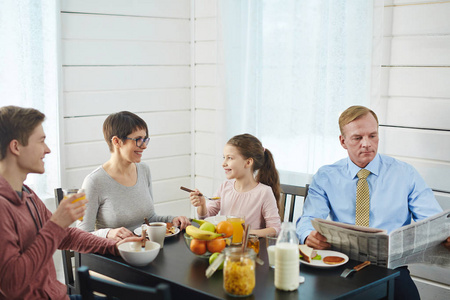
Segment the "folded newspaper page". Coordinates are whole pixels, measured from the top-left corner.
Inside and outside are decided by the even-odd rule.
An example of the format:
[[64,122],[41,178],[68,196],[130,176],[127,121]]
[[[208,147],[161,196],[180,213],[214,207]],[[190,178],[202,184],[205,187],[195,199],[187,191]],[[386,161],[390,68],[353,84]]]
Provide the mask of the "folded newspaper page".
[[369,260],[374,264],[390,268],[394,268],[405,265],[416,263],[434,264],[443,267],[450,267],[450,251],[441,244],[450,236],[450,209],[418,222],[416,222],[393,231],[388,235],[386,230],[359,226],[315,218],[312,222],[313,227],[319,232],[327,238],[328,242],[332,245],[332,249],[346,254],[351,259],[362,261]]

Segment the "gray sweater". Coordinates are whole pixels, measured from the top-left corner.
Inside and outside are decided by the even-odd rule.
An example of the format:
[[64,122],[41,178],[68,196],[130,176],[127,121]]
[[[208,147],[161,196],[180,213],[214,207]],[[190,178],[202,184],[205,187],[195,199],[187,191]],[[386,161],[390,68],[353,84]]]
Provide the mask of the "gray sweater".
[[91,232],[97,236],[106,237],[110,229],[121,227],[125,227],[132,231],[143,224],[145,216],[151,222],[171,222],[175,216],[158,216],[155,212],[154,207],[150,168],[145,163],[137,163],[137,183],[133,186],[129,187],[122,185],[113,179],[101,166],[96,169],[85,178],[82,186],[85,190],[87,199],[89,200],[83,221],[78,222],[77,226],[81,229]]

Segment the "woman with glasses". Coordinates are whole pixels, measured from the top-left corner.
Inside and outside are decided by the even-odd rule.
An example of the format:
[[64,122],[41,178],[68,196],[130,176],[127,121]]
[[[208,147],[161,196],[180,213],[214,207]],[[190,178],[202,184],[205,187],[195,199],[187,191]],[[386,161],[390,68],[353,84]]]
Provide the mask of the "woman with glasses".
[[183,229],[191,222],[185,216],[158,216],[154,209],[154,205],[151,175],[148,165],[141,162],[142,155],[149,142],[147,125],[143,119],[131,112],[123,111],[108,116],[103,125],[103,133],[111,154],[110,159],[87,176],[84,181],[82,187],[86,191],[86,196],[89,200],[83,220],[78,223],[78,227],[99,236],[120,240],[133,235],[132,231],[143,223],[145,217],[151,222],[170,222]]

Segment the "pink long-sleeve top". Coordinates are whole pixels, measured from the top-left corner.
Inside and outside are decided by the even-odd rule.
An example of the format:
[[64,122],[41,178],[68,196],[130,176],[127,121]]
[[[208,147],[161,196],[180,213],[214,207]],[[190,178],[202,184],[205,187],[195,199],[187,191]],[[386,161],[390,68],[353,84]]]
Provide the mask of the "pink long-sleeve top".
[[203,219],[207,217],[218,215],[245,215],[245,222],[250,225],[252,230],[268,228],[274,228],[278,234],[281,228],[281,223],[275,198],[271,187],[261,183],[251,190],[246,192],[239,192],[234,188],[235,180],[226,180],[219,188],[217,192],[214,196],[220,197],[220,200],[214,201],[207,201],[207,215],[199,216],[199,218]]

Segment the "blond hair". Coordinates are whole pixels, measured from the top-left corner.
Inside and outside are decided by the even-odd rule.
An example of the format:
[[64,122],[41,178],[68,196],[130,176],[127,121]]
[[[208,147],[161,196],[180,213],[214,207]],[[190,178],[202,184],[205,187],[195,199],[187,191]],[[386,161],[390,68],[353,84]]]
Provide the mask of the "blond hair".
[[375,112],[368,108],[363,106],[352,106],[348,108],[340,115],[339,120],[339,126],[341,134],[342,135],[344,135],[343,130],[344,126],[368,114],[369,113],[371,113],[375,119],[378,126],[378,120],[377,116]]

